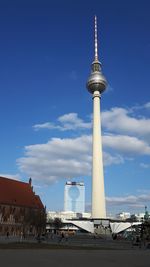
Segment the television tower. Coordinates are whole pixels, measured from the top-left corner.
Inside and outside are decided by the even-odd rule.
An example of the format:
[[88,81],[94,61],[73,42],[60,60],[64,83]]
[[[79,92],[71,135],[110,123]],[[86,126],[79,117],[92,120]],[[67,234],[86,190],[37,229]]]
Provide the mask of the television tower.
[[100,100],[102,92],[106,89],[107,83],[107,82],[101,71],[101,64],[98,58],[98,53],[97,30],[97,18],[95,15],[95,55],[94,60],[91,66],[91,73],[86,85],[88,90],[93,96],[93,152],[92,175],[92,218],[106,218],[105,195],[104,184],[103,165],[102,150],[101,129],[100,106]]

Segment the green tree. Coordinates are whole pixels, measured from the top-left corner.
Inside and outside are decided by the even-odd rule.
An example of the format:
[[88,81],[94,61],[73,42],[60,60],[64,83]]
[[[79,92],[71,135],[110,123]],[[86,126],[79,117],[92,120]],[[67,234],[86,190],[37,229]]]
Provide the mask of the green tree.
[[55,228],[55,229],[59,230],[62,226],[63,224],[61,219],[59,218],[55,218],[53,222],[53,224]]

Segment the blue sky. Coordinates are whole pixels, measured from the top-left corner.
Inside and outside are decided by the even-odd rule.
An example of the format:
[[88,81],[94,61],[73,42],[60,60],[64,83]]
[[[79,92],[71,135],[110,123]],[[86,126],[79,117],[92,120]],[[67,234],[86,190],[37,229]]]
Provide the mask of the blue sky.
[[139,212],[143,211],[146,204],[150,211],[150,124],[150,95],[149,91],[150,77],[149,73],[150,65],[150,18],[149,13],[150,5],[149,1],[97,1],[47,1],[36,1],[32,0],[10,1],[0,1],[0,86],[1,94],[0,117],[1,124],[0,139],[1,156],[0,161],[0,175],[8,176],[27,181],[31,175],[35,190],[41,197],[49,210],[63,210],[64,184],[69,177],[76,181],[85,181],[86,191],[86,208],[90,208],[91,194],[91,138],[92,98],[86,89],[86,82],[90,72],[90,66],[92,62],[94,45],[93,38],[94,15],[97,14],[98,20],[99,56],[102,63],[103,72],[109,83],[107,91],[102,95],[101,107],[102,115],[103,144],[105,173],[105,186],[108,214],[122,211]]

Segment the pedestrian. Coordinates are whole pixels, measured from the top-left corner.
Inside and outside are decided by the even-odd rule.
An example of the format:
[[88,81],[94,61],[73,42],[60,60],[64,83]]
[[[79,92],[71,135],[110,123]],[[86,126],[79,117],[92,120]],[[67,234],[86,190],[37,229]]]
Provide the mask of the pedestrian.
[[67,232],[66,231],[65,237],[66,243],[68,240],[68,236],[69,236]]
[[26,238],[25,231],[23,234],[23,239],[25,239]]
[[23,238],[23,232],[21,230],[20,237],[20,242],[22,242]]
[[61,234],[61,236],[59,242],[62,242],[65,236],[63,231]]
[[7,231],[7,235],[6,233],[7,238],[9,238],[9,231]]

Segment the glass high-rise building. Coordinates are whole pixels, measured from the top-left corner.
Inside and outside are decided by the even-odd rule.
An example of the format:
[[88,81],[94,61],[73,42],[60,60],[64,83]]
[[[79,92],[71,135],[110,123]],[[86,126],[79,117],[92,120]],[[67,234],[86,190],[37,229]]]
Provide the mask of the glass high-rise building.
[[85,187],[83,182],[72,182],[68,181],[70,182],[66,182],[65,186],[64,197],[64,211],[71,211],[79,213],[81,213],[85,212]]

